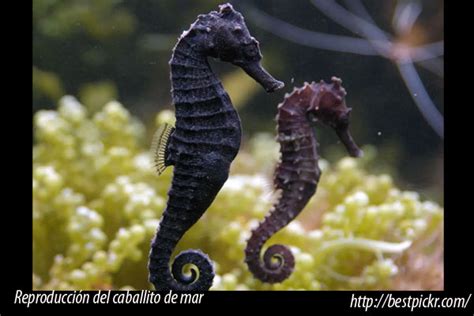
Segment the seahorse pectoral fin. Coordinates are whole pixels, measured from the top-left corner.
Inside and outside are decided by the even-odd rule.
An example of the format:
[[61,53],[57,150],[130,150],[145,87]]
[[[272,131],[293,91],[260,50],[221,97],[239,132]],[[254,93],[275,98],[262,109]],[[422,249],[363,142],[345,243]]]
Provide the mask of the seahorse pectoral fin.
[[154,135],[152,144],[151,151],[154,157],[154,161],[155,165],[158,175],[160,175],[165,170],[167,166],[171,165],[170,160],[166,158],[168,158],[170,153],[169,151],[169,147],[171,136],[175,129],[174,127],[167,123],[165,123],[156,131]]

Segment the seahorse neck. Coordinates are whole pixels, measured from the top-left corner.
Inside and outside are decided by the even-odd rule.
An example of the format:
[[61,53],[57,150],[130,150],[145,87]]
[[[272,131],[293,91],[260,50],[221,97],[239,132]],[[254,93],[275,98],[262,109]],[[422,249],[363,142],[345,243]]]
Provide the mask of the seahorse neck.
[[312,130],[312,127],[307,116],[307,110],[310,101],[308,97],[298,91],[296,91],[291,94],[287,96],[283,102],[279,106],[277,120],[278,125],[277,126],[279,132],[290,131],[294,132],[301,131]]
[[174,48],[172,57],[170,61],[171,72],[172,94],[173,100],[176,106],[182,103],[191,103],[202,102],[217,98],[225,92],[217,77],[212,70],[205,54],[200,51],[190,42],[186,38],[182,38]]

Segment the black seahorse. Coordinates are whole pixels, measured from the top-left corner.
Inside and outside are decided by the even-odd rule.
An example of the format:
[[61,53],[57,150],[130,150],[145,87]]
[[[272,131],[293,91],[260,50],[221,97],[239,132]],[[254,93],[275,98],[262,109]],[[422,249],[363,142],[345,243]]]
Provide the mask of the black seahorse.
[[[155,237],[152,242],[149,258],[149,281],[154,284],[156,290],[205,291],[211,287],[214,276],[213,266],[208,256],[198,250],[186,250],[176,256],[170,268],[171,255],[178,242],[187,230],[196,223],[213,201],[228,177],[229,167],[239,150],[241,139],[241,126],[239,117],[222,85],[209,66],[207,57],[211,56],[238,66],[259,83],[269,92],[282,88],[285,84],[276,80],[261,67],[260,62],[262,57],[257,40],[250,35],[242,15],[229,4],[219,5],[219,12],[213,11],[204,15],[200,15],[187,31],[183,32],[174,48],[170,64],[171,68],[172,96],[176,112],[176,125],[173,129],[167,125],[156,137],[156,160],[159,173],[167,166],[174,165],[172,184],[168,194],[168,202]],[[191,263],[191,275],[185,275],[182,268]]]
[[281,190],[279,199],[265,218],[252,233],[245,250],[245,260],[250,270],[256,278],[264,282],[273,283],[281,282],[290,276],[295,266],[294,258],[289,248],[283,245],[272,245],[265,251],[262,262],[260,255],[263,246],[268,239],[294,219],[306,205],[311,197],[315,194],[321,173],[318,164],[317,142],[313,129],[316,122],[320,121],[334,129],[350,155],[358,158],[362,153],[353,140],[349,132],[349,116],[351,109],[346,106],[345,101],[346,91],[342,88],[340,79],[333,77],[329,84],[322,81],[318,83],[305,83],[302,88],[296,89],[290,94],[285,96],[284,101],[278,106],[277,123],[277,140],[280,144],[281,159],[275,170],[274,177],[274,186],[276,190]]

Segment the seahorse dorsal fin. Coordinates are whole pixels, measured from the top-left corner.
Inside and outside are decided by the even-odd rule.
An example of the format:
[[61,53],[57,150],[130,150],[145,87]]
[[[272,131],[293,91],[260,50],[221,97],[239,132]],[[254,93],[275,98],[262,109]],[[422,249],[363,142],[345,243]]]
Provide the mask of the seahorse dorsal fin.
[[171,124],[165,123],[164,125],[160,126],[153,136],[152,146],[151,147],[151,151],[154,157],[154,162],[158,175],[161,175],[168,165],[166,163],[166,159],[168,152],[168,147],[170,139],[170,136],[175,129]]

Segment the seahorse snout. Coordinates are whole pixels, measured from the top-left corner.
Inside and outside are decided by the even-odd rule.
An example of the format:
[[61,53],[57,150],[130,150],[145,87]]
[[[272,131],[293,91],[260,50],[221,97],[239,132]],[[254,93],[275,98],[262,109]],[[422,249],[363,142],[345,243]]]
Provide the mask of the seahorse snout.
[[261,66],[260,62],[254,62],[250,63],[243,63],[238,65],[251,77],[259,83],[268,92],[273,92],[284,87],[286,85],[281,81],[277,80],[272,76]]

